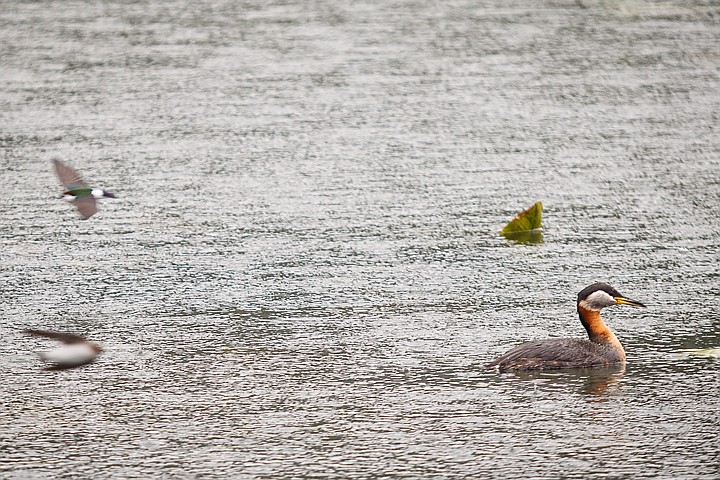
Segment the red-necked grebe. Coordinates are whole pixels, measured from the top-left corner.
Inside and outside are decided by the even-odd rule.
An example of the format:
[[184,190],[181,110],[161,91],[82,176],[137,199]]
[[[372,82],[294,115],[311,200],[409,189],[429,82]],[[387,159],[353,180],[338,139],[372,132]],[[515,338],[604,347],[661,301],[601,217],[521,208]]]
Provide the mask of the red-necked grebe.
[[646,307],[642,303],[626,298],[611,286],[605,283],[596,283],[583,289],[578,295],[577,308],[581,322],[588,334],[589,339],[571,338],[561,338],[526,342],[512,349],[487,365],[501,371],[516,370],[531,370],[594,367],[624,362],[626,357],[622,345],[600,316],[600,310],[605,307],[615,305],[627,305],[635,307]]

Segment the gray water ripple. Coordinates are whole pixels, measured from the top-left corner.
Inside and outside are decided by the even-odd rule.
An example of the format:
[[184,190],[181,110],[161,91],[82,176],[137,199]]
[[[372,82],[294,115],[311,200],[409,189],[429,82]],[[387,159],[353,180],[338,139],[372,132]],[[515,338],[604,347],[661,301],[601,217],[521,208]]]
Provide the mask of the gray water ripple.
[[[717,474],[717,359],[685,356],[680,349],[720,347],[717,313],[719,186],[717,5],[670,2],[538,3],[506,2],[258,3],[214,1],[170,2],[107,3],[8,2],[0,13],[0,177],[4,187],[0,215],[3,320],[0,324],[0,476],[11,478],[715,478]],[[626,347],[629,363],[623,368],[496,375],[482,365],[523,340],[584,334],[574,307],[577,290],[602,279],[649,309],[608,309],[606,319]],[[106,350],[95,363],[74,371],[42,372],[33,352],[51,344],[19,332],[28,327],[74,331],[102,343]],[[53,155],[68,160],[91,182],[119,194],[87,222],[57,198],[61,191],[48,162]],[[537,200],[545,202],[543,244],[510,243],[498,234],[504,223]]]

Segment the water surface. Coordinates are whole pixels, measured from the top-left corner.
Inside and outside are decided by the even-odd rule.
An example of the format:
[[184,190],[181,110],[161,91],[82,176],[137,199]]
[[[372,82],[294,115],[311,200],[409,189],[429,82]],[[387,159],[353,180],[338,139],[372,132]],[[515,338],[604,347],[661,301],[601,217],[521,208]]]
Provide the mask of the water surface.
[[[720,145],[720,7],[714,3],[603,2],[600,6],[583,2],[167,2],[4,2],[0,14],[0,177],[4,187],[0,215],[3,320],[0,324],[0,475],[4,478],[704,478],[718,478],[718,359],[683,356],[678,349],[720,347],[719,295]],[[583,335],[574,304],[577,291],[594,281],[608,281],[626,295],[648,304],[649,309],[612,308],[605,316],[627,349],[628,366],[594,370],[500,375],[484,370],[483,364],[525,339]],[[33,351],[49,346],[18,331],[27,327],[77,332],[103,343],[107,351],[94,365],[66,372],[41,372]],[[100,213],[85,223],[61,200],[49,158],[67,159],[92,182],[122,197],[102,204]],[[544,243],[513,243],[497,235],[505,222],[537,200],[545,202]]]

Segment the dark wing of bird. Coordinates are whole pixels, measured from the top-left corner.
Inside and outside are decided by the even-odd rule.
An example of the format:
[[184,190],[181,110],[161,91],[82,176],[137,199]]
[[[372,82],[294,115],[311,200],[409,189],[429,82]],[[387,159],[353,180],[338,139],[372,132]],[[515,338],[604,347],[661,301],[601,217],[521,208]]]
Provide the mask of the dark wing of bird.
[[46,367],[41,370],[46,371],[52,371],[67,370],[77,368],[94,362],[94,359],[85,362],[77,364],[67,365],[61,364],[51,365]]
[[95,198],[91,195],[87,195],[85,196],[79,197],[74,200],[73,203],[82,217],[83,219],[87,219],[93,215],[98,211]]
[[86,342],[85,338],[81,336],[69,333],[55,332],[43,330],[31,329],[24,329],[23,332],[30,335],[48,338],[56,340],[66,344],[73,344]]
[[60,181],[67,189],[71,189],[83,187],[88,187],[88,186],[77,171],[62,161],[56,158],[55,157],[52,161],[54,165],[56,173]]
[[512,349],[487,365],[491,367],[496,367],[502,370],[529,370],[567,368],[580,368],[593,366],[606,362],[600,351],[601,347],[597,346],[586,339],[553,339],[527,342]]

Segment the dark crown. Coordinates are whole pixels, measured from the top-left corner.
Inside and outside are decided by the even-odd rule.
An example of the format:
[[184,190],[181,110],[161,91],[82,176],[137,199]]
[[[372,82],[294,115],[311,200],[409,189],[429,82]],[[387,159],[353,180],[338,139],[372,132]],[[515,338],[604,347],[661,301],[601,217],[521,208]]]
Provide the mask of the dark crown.
[[600,282],[599,283],[595,283],[585,288],[579,292],[577,301],[579,302],[585,299],[593,293],[597,291],[603,291],[607,293],[613,297],[620,297],[622,296],[618,291],[608,284]]

